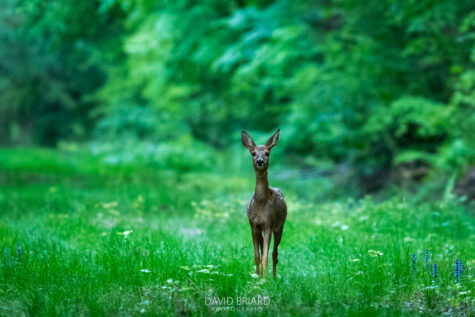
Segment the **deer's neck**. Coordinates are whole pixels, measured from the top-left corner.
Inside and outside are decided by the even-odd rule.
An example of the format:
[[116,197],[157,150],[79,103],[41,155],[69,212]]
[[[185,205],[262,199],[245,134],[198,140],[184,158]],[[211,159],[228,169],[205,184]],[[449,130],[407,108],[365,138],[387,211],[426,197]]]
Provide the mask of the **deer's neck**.
[[255,200],[258,201],[264,201],[268,199],[269,195],[269,187],[267,175],[267,171],[259,172],[256,171],[256,179],[255,196]]

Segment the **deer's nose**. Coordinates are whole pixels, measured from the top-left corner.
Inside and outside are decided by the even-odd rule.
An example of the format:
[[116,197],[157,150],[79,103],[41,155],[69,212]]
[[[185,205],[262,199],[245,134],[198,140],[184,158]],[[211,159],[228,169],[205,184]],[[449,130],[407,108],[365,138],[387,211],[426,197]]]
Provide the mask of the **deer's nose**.
[[256,162],[257,165],[259,166],[263,166],[264,164],[264,160],[262,159],[258,159]]

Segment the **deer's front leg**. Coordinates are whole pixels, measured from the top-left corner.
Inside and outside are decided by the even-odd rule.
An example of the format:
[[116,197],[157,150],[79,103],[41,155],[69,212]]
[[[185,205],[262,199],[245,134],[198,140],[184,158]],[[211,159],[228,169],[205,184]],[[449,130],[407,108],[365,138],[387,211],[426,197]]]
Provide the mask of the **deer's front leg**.
[[281,227],[278,231],[274,232],[274,244],[272,256],[273,262],[273,277],[275,280],[276,276],[276,269],[278,262],[278,247],[280,243],[282,236],[283,231],[283,227]]
[[268,260],[268,255],[272,232],[269,227],[268,228],[264,230],[263,246],[262,257],[262,268],[263,272],[262,276],[265,277],[267,276]]
[[260,242],[262,239],[262,235],[260,231],[254,228],[252,228],[252,234],[254,250],[254,254],[256,269],[256,274],[260,274],[259,267],[261,260],[259,250]]

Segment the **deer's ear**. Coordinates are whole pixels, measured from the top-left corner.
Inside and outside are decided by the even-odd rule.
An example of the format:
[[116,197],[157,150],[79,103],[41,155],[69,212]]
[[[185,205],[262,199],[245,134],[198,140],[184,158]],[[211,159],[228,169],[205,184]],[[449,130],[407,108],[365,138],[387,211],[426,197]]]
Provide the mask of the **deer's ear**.
[[247,132],[243,131],[242,131],[241,135],[241,139],[243,146],[249,150],[252,150],[256,145],[249,134]]
[[270,149],[271,149],[276,146],[277,142],[278,142],[280,133],[280,129],[278,129],[268,140],[265,144],[266,147]]

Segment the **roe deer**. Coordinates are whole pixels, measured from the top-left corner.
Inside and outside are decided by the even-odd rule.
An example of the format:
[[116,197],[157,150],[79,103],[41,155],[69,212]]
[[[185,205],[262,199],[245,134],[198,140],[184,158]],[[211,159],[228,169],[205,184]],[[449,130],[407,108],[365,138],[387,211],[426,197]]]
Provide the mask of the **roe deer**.
[[251,152],[256,178],[256,184],[255,191],[249,201],[247,207],[247,213],[252,231],[252,235],[254,250],[254,256],[256,267],[256,273],[263,277],[267,276],[268,256],[272,232],[274,236],[274,242],[272,255],[273,265],[273,277],[275,280],[276,274],[276,266],[278,262],[278,247],[282,237],[284,223],[286,219],[287,212],[287,208],[283,194],[278,188],[268,187],[267,170],[269,166],[269,160],[271,149],[276,146],[279,138],[280,129],[274,133],[264,145],[256,145],[249,134],[242,130],[241,136],[242,144]]

